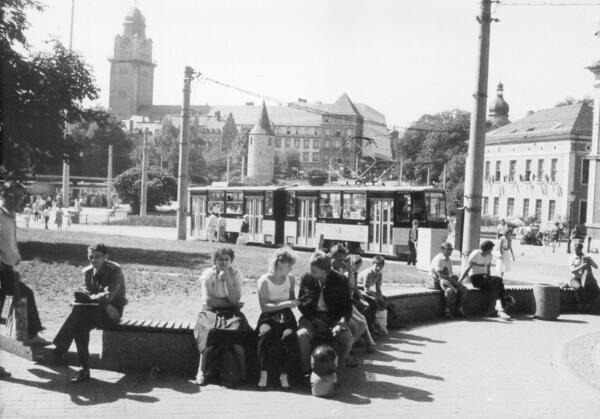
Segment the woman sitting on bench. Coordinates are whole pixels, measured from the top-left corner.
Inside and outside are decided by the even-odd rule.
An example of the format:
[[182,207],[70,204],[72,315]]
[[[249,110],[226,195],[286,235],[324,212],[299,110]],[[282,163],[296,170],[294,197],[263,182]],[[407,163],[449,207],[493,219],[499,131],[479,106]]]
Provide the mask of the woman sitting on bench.
[[228,377],[230,386],[238,385],[240,381],[245,381],[246,369],[246,354],[244,348],[253,336],[253,332],[249,325],[245,316],[240,310],[243,305],[241,301],[243,278],[241,272],[231,266],[234,259],[234,251],[229,247],[220,247],[215,251],[213,259],[214,266],[204,270],[200,277],[202,297],[202,311],[199,316],[195,331],[200,357],[199,366],[196,378],[196,383],[202,386],[207,384],[207,357],[211,357],[211,352],[214,348],[214,356],[221,355],[221,375],[223,379],[228,374],[223,374],[224,369],[230,370],[229,375],[238,375],[230,371],[233,367],[231,358],[224,355],[231,349],[235,358],[233,362],[238,368],[239,377]]

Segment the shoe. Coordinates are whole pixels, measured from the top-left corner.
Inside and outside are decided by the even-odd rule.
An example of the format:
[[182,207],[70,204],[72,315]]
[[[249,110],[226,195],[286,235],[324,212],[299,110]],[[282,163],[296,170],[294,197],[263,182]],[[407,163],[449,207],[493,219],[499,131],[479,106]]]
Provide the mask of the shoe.
[[91,376],[90,375],[90,370],[85,368],[82,368],[77,374],[74,378],[70,379],[72,383],[81,383],[90,380]]
[[11,373],[6,370],[2,367],[0,367],[0,379],[6,379],[11,377],[12,376]]
[[260,377],[257,386],[259,390],[265,390],[267,386],[267,371],[264,371],[264,370],[260,372]]
[[458,317],[466,317],[466,315],[462,307],[458,307],[456,310],[455,315]]
[[23,343],[26,346],[48,346],[52,344],[53,343],[43,338],[38,335],[35,336],[24,340]]
[[450,311],[447,307],[444,312],[444,316],[446,319],[450,319],[452,316]]
[[495,308],[491,308],[482,316],[487,317],[497,317],[498,313],[498,312]]
[[286,390],[284,391],[290,390],[290,385],[288,379],[288,377],[286,373],[282,373],[280,376],[280,383],[282,390]]
[[511,319],[511,316],[507,314],[504,310],[499,310],[497,314],[498,314],[498,317],[505,320]]
[[344,365],[347,367],[356,367],[360,365],[360,361],[356,358],[352,356],[348,355],[350,356],[347,356],[344,362]]
[[201,373],[202,374],[198,374],[195,380],[195,384],[198,386],[206,386],[208,383],[208,381],[205,375]]
[[365,347],[365,351],[368,353],[374,353],[376,351],[374,343],[367,343]]

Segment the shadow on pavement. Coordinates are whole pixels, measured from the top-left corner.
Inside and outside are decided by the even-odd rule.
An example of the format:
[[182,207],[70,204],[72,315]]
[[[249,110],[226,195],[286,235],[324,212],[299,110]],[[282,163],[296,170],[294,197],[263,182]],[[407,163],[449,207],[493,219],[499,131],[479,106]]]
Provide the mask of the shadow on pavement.
[[[174,251],[164,251],[152,249],[147,249],[112,247],[109,244],[110,255],[121,264],[135,264],[168,266],[191,269],[194,269],[202,265],[211,263],[211,255],[207,253]],[[67,263],[77,266],[85,266],[89,264],[87,257],[87,245],[75,243],[56,243],[51,246],[44,242],[30,241],[19,243],[20,251],[24,260],[38,258],[45,262],[54,262]]]
[[82,406],[112,403],[122,399],[126,399],[143,403],[154,403],[160,401],[157,397],[146,395],[156,388],[166,388],[183,393],[191,394],[199,391],[196,385],[174,377],[164,377],[152,379],[140,374],[132,374],[124,375],[114,383],[97,379],[93,377],[87,382],[76,384],[68,380],[75,374],[72,368],[60,367],[47,367],[54,371],[38,368],[28,369],[32,374],[45,381],[38,381],[12,377],[4,381],[40,389],[68,394],[74,404]]

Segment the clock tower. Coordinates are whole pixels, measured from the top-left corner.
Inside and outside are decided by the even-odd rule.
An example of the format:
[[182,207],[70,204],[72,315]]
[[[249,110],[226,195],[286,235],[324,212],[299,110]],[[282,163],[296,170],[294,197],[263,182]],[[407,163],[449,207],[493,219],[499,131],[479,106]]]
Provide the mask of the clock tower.
[[114,56],[108,60],[111,64],[110,75],[109,109],[119,117],[125,119],[136,113],[140,105],[153,105],[153,74],[156,63],[152,62],[152,40],[146,37],[145,30],[145,19],[139,9],[133,8],[131,12],[125,17],[123,33],[116,35],[114,43]]

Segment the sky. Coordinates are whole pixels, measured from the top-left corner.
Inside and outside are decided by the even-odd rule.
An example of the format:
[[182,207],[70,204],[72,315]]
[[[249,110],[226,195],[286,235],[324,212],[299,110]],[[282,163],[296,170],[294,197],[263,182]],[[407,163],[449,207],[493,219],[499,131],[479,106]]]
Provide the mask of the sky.
[[[384,114],[389,126],[405,127],[423,115],[457,108],[472,111],[476,86],[479,26],[476,19],[481,3],[473,0],[252,0],[75,0],[73,47],[92,66],[100,93],[98,105],[108,107],[109,74],[115,34],[122,33],[124,17],[136,3],[146,20],[146,35],[153,40],[153,59],[156,63],[154,83],[154,104],[180,104],[182,100],[183,72],[186,65],[214,79],[284,101],[302,99],[332,103],[345,91],[354,102],[365,103]],[[495,97],[497,82],[502,81],[512,121],[523,118],[528,111],[552,107],[565,96],[593,96],[593,75],[585,67],[600,58],[600,39],[594,36],[600,20],[600,0],[597,6],[522,6],[535,0],[510,0],[520,6],[494,5],[491,33],[488,93],[488,106]],[[28,40],[34,49],[44,49],[44,42],[53,36],[68,46],[71,8],[71,0],[39,0],[46,6],[44,12],[29,12]],[[261,100],[204,80],[192,86],[192,104],[232,105]],[[579,0],[546,0],[557,3],[583,3]]]

